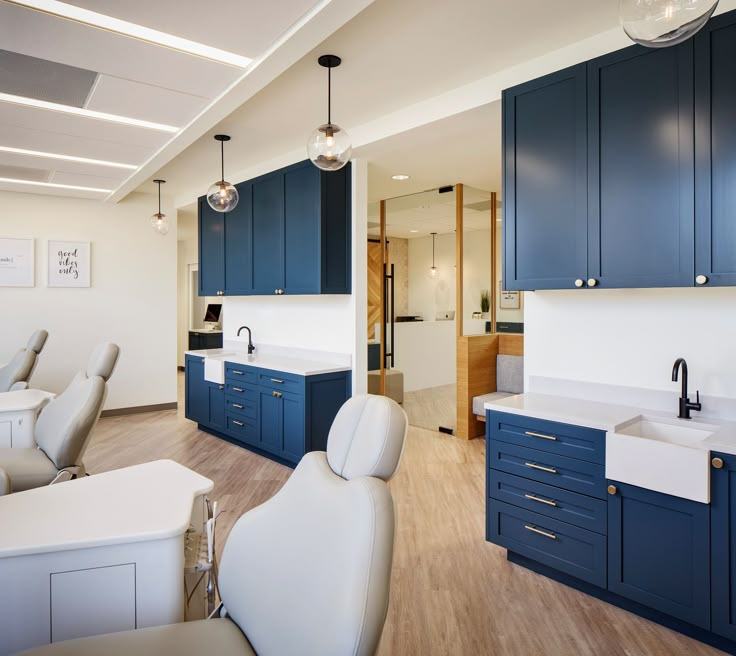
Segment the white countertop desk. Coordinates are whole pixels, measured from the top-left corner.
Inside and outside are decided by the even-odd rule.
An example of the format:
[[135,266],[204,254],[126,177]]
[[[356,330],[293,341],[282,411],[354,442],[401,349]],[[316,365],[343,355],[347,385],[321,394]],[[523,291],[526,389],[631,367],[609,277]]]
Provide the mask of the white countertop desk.
[[170,460],[160,460],[63,483],[0,497],[0,621],[0,655],[10,654],[29,647],[83,636],[178,622],[184,620],[184,541],[191,524],[200,533],[206,516],[203,497],[214,488],[210,480]]

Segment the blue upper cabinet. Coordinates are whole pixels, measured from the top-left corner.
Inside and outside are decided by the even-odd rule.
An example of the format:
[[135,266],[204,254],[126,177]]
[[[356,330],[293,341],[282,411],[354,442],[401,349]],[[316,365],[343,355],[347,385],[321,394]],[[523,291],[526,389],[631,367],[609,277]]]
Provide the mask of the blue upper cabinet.
[[351,294],[351,206],[350,165],[336,172],[324,172],[305,161],[237,185],[240,196],[239,204],[232,212],[222,215],[210,209],[204,198],[200,199],[200,266],[201,294],[220,295]]
[[225,219],[224,215],[212,209],[207,202],[204,196],[199,201],[198,213],[199,251],[199,296],[211,296],[222,295],[225,288],[225,270],[224,266],[225,246]]
[[586,115],[586,66],[582,64],[505,91],[503,95],[504,185],[504,287],[512,290],[574,288],[576,280],[584,280],[587,276]]
[[710,629],[711,614],[710,601],[710,511],[709,505],[675,497],[612,481],[616,491],[608,497],[608,589],[614,593],[699,627]]
[[713,453],[715,467],[711,471],[711,551],[712,587],[712,632],[736,641],[736,462],[736,456]]
[[689,286],[693,285],[694,166],[693,143],[693,65],[692,40],[675,47],[656,49],[633,47],[588,62],[588,285],[604,287],[648,287]]
[[736,204],[736,187],[734,175],[736,168],[736,37],[736,13],[731,12],[710,20],[695,39],[695,122],[696,174],[696,252],[695,266],[696,285],[736,285],[736,222],[733,217]]
[[278,294],[284,285],[284,270],[283,227],[284,196],[283,175],[271,174],[258,179],[252,183],[253,193],[252,234],[253,294],[261,295],[270,294]]

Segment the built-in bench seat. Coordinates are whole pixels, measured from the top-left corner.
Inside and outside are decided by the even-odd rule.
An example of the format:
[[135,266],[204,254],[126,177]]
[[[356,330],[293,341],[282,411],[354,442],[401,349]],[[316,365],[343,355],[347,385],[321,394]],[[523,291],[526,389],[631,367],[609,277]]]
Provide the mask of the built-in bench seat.
[[485,421],[485,403],[495,401],[518,394],[523,393],[523,356],[513,355],[497,355],[496,380],[497,391],[474,397],[472,401],[472,411],[480,420]]

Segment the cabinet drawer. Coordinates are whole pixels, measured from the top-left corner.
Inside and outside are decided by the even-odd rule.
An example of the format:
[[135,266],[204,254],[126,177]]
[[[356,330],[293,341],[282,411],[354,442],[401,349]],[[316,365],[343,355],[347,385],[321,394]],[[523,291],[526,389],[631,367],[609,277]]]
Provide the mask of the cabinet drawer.
[[491,439],[489,443],[489,467],[572,491],[604,499],[606,498],[605,466],[595,464],[521,446]]
[[226,383],[225,389],[226,395],[236,398],[246,398],[253,401],[257,401],[258,395],[257,388],[253,387],[253,386],[238,382],[234,383],[228,380]]
[[492,499],[488,501],[487,526],[489,540],[511,551],[527,557],[597,586],[606,587],[606,537],[548,517]]
[[605,464],[605,431],[596,430],[578,426],[543,420],[508,413],[490,412],[490,438],[494,439],[595,463]]
[[226,411],[228,415],[243,416],[253,419],[257,419],[257,409],[258,405],[256,400],[252,400],[247,397],[247,395],[239,395],[237,396],[226,396],[225,400],[226,404]]
[[489,469],[489,497],[589,530],[605,535],[607,531],[607,502],[602,500],[503,472]]
[[258,440],[258,431],[256,421],[241,415],[226,414],[226,432],[233,437],[248,443],[257,444]]
[[253,384],[257,384],[257,373],[250,368],[246,366],[235,363],[225,362],[225,378],[233,382],[240,382]]
[[274,371],[264,371],[258,373],[258,382],[259,386],[279,391],[300,394],[304,395],[304,377],[291,374],[286,374]]

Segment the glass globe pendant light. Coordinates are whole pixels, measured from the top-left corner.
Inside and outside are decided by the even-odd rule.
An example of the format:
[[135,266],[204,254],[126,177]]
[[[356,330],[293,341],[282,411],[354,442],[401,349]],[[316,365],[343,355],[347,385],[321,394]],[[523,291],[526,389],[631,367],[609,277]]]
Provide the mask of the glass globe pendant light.
[[158,212],[152,215],[150,221],[151,221],[151,225],[155,232],[163,236],[169,232],[169,223],[166,215],[161,212],[161,184],[163,184],[167,181],[158,179],[157,180],[152,181],[158,185]]
[[313,164],[322,170],[331,171],[343,168],[350,159],[352,148],[351,140],[346,131],[331,121],[331,70],[341,65],[341,58],[334,55],[323,55],[318,58],[318,64],[328,69],[328,121],[314,130],[310,135],[307,145],[308,155]]
[[655,48],[671,46],[683,42],[701,29],[711,16],[718,4],[718,0],[620,0],[620,22],[626,34],[635,42],[645,46]]
[[221,178],[210,187],[207,193],[207,201],[211,208],[218,212],[228,212],[232,210],[237,206],[239,199],[239,195],[236,187],[224,179],[224,142],[231,140],[230,136],[218,134],[213,138],[221,143]]

